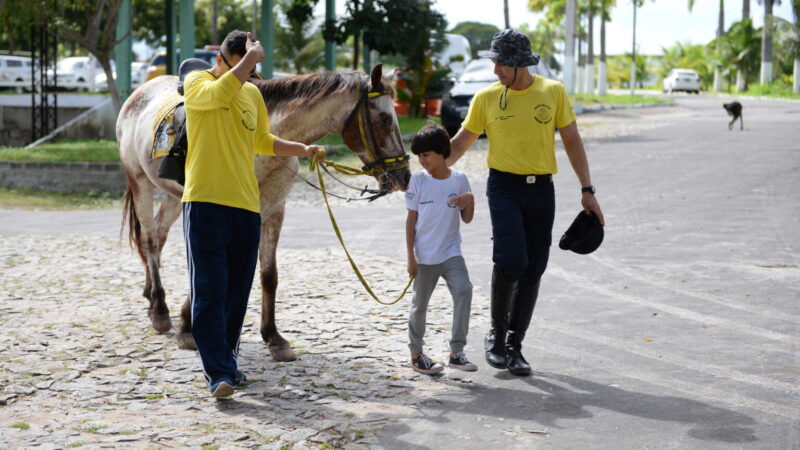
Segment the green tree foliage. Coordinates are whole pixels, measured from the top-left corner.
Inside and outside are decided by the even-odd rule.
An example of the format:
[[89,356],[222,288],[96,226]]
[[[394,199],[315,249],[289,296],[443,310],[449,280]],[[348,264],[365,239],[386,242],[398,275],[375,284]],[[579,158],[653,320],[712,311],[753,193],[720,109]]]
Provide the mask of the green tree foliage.
[[317,69],[324,64],[324,41],[313,21],[313,8],[319,0],[281,0],[279,5],[288,26],[284,27],[278,27],[276,31],[276,54],[285,56],[282,58],[276,58],[276,63],[280,67],[298,74]]
[[494,34],[501,30],[494,25],[477,22],[461,22],[451,29],[450,33],[464,35],[470,44],[472,53],[472,58],[477,58],[477,52],[489,48]]
[[[166,2],[162,0],[132,0],[133,12],[133,35],[134,39],[146,41],[151,47],[162,47],[166,45],[166,29],[165,16]],[[251,30],[253,19],[252,15],[251,0],[217,0],[219,5],[218,26],[221,40],[227,33],[236,29],[245,30]],[[198,48],[211,43],[211,24],[213,12],[213,0],[195,0],[195,41]]]
[[[627,53],[623,55],[617,55],[608,57],[607,62],[607,76],[608,84],[613,87],[618,89],[630,87],[630,74],[631,54]],[[636,78],[638,86],[642,88],[648,74],[648,67],[647,69],[648,60],[647,56],[636,53]]]
[[442,13],[434,9],[432,0],[348,0],[346,7],[347,15],[337,22],[333,29],[326,27],[325,35],[334,39],[339,43],[343,43],[350,37],[354,37],[354,55],[358,55],[357,44],[359,38],[372,49],[382,54],[404,56],[407,69],[418,70],[425,65],[424,57],[428,50],[437,51],[443,48],[445,41],[444,36],[447,23]]
[[545,20],[538,23],[535,28],[531,29],[527,23],[520,26],[520,31],[528,36],[531,41],[531,45],[533,52],[539,54],[549,67],[555,70],[561,70],[560,65],[555,57],[558,52],[557,43],[563,41],[564,37],[564,32],[563,27]]
[[734,23],[720,41],[719,49],[720,55],[720,63],[723,72],[729,79],[736,69],[743,74],[746,84],[752,82],[758,73],[760,61],[761,39],[761,31],[754,28],[750,19],[747,19]]

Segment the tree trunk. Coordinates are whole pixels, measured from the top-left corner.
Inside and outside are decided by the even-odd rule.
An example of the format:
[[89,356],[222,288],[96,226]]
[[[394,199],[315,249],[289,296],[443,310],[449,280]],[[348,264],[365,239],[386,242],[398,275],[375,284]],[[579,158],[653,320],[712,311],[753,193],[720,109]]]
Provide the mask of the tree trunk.
[[213,0],[212,16],[211,29],[211,45],[219,45],[218,32],[219,3],[219,0]]
[[772,20],[773,0],[764,0],[764,23],[762,35],[762,55],[760,79],[761,84],[767,84],[772,82],[772,31],[771,33]]
[[[720,53],[720,45],[724,31],[724,0],[720,0],[719,9],[719,13],[717,33],[716,53],[718,57]],[[722,73],[720,68],[715,68],[714,75],[714,88],[715,92],[723,92],[723,80]]]
[[594,64],[593,33],[594,11],[590,9],[588,16],[588,35],[587,42],[588,46],[587,53],[587,60],[585,80],[586,88],[586,92],[593,95],[595,90],[594,77]]
[[353,36],[353,71],[358,70],[359,56],[360,50],[360,33],[356,32]]
[[583,93],[585,90],[585,56],[583,52],[583,38],[579,34],[578,41],[578,59],[577,82],[577,86],[576,93]]
[[575,93],[575,68],[574,49],[576,4],[576,0],[567,0],[566,13],[566,43],[565,50],[564,73],[564,84],[569,94]]
[[[746,76],[741,71],[737,70],[737,91],[742,92],[746,89]],[[750,18],[750,0],[743,0],[742,16],[742,20]]]
[[635,0],[633,2],[633,26],[632,49],[631,61],[630,86],[630,95],[635,95],[636,77],[636,64],[635,60],[636,52],[636,23],[637,5]]
[[800,93],[800,58],[794,59],[793,72],[793,91],[796,95]]
[[602,0],[601,22],[600,37],[600,61],[598,79],[599,84],[598,93],[600,95],[606,95],[607,91],[606,57],[606,22],[605,18],[607,13],[606,8],[606,0]]

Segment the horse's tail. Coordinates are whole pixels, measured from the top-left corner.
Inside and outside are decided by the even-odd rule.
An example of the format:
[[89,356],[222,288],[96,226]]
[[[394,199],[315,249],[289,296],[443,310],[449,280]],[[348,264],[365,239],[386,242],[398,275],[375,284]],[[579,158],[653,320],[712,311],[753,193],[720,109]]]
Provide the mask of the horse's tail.
[[127,186],[124,196],[124,201],[122,222],[120,232],[120,241],[122,237],[126,223],[128,223],[129,227],[128,237],[130,246],[135,247],[144,264],[147,264],[147,259],[141,241],[141,225],[135,209],[135,193],[132,187],[135,185],[129,174],[125,171]]

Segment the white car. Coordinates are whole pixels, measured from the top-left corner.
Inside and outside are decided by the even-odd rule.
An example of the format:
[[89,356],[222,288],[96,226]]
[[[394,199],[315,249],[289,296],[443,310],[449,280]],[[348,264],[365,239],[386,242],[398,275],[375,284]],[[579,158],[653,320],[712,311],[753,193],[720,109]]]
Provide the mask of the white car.
[[[92,57],[69,57],[59,61],[56,67],[57,84],[59,88],[70,89],[81,91],[91,91],[96,90],[94,83],[98,74],[105,72],[98,60]],[[115,64],[111,60],[112,70],[115,70]]]
[[30,57],[4,55],[0,55],[0,89],[7,88],[13,88],[18,92],[22,92],[23,87],[31,87],[32,63]]
[[696,71],[689,69],[676,68],[671,70],[668,75],[663,81],[662,88],[664,93],[671,93],[677,91],[685,91],[691,93],[699,94],[701,85],[700,77]]
[[[145,80],[149,63],[147,62],[132,62],[131,67],[131,88],[136,89]],[[108,92],[108,87],[107,78],[105,72],[99,72],[95,78],[95,91],[100,92]],[[113,75],[116,80],[116,71],[114,71]]]

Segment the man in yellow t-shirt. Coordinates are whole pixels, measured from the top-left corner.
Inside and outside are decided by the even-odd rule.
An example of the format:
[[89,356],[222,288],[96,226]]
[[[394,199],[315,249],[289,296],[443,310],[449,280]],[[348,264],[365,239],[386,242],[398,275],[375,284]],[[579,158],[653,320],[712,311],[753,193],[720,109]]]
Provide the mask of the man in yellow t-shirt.
[[263,97],[255,86],[246,82],[256,63],[264,60],[264,49],[250,34],[238,30],[227,34],[212,70],[191,72],[184,81],[185,102],[188,143],[185,186],[182,199],[184,227],[190,282],[192,334],[201,358],[204,373],[213,397],[227,397],[233,394],[235,385],[247,378],[237,368],[239,340],[256,266],[260,235],[260,205],[258,184],[255,176],[253,160],[254,154],[312,157],[322,147],[282,140],[269,133],[269,121]]
[[583,209],[593,214],[604,224],[603,214],[594,195],[587,158],[577,127],[575,115],[564,86],[558,82],[530,74],[526,67],[538,63],[539,56],[532,54],[529,39],[519,31],[508,29],[494,35],[490,50],[479,52],[480,56],[492,58],[499,81],[476,94],[460,130],[452,139],[448,165],[454,164],[485,130],[489,144],[487,193],[492,224],[494,264],[491,291],[492,326],[485,340],[486,360],[494,368],[507,368],[513,375],[530,375],[531,368],[521,353],[521,344],[531,320],[538,293],[541,278],[547,266],[555,211],[555,198],[552,177],[557,171],[554,140],[556,129],[560,133],[567,155],[581,185]]

